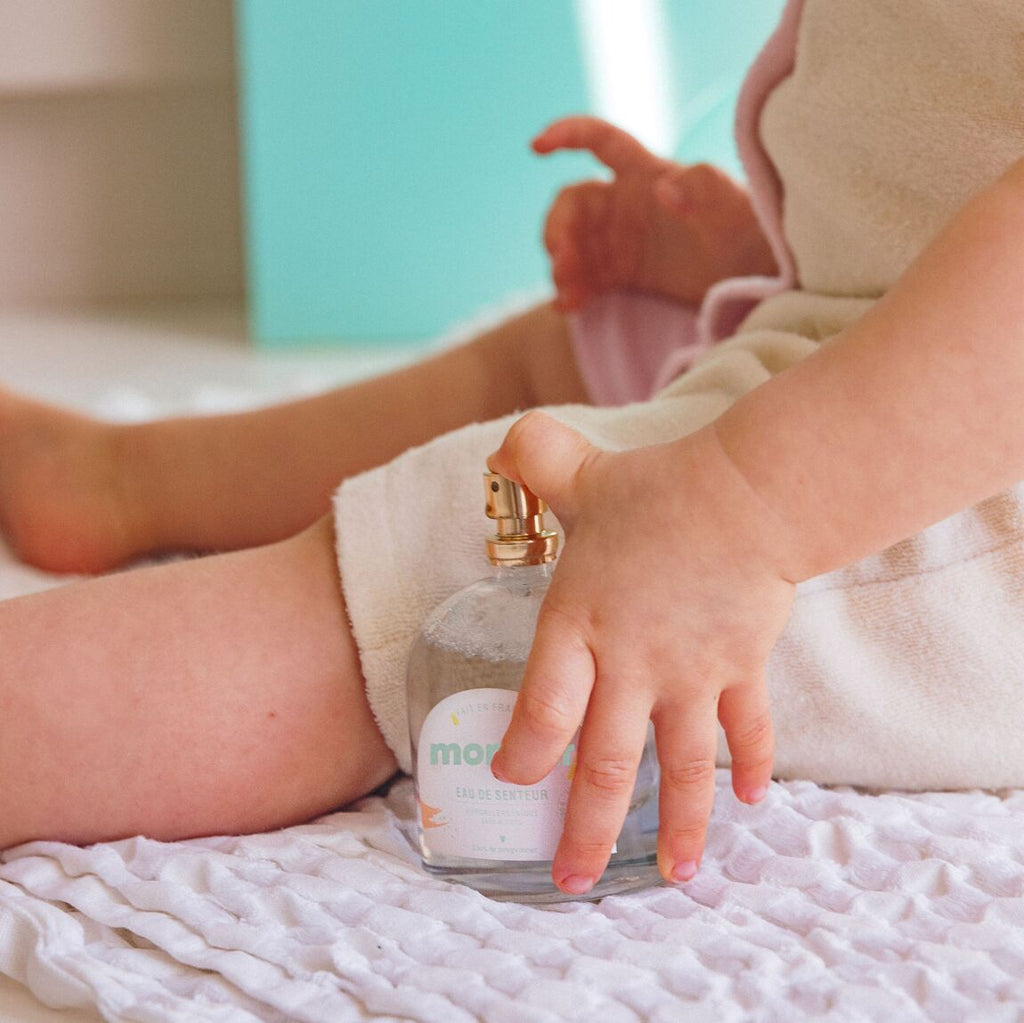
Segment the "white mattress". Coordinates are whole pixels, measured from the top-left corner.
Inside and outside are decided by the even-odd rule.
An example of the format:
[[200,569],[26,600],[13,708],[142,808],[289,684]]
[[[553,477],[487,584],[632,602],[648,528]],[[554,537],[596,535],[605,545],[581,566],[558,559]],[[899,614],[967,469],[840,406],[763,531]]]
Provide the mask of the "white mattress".
[[[283,1021],[412,1020],[433,1023],[520,1023],[733,1020],[1009,1021],[1024,1018],[1024,793],[869,794],[800,782],[774,783],[766,802],[755,809],[737,804],[722,773],[703,868],[694,882],[678,890],[661,887],[591,903],[542,908],[493,903],[471,891],[424,876],[411,845],[412,791],[407,781],[342,813],[277,833],[166,843],[137,839],[80,849],[48,842],[24,846],[0,856],[0,1021]],[[236,406],[303,391],[404,358],[402,351],[267,359],[244,348],[237,319],[206,315],[184,319],[0,317],[0,377],[37,394],[123,417]],[[26,568],[0,552],[0,598],[63,581]],[[52,1013],[45,1006],[74,1008],[74,1014]]]

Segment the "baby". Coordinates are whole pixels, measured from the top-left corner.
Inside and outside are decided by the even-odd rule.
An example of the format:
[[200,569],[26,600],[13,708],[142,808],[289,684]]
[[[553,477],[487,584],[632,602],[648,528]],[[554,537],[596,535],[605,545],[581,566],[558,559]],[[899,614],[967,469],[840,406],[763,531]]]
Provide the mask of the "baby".
[[[797,722],[780,745],[787,771],[799,770],[800,731],[815,732],[817,706],[842,706],[843,672],[788,639],[792,669],[824,681],[820,691],[766,687],[766,666],[790,622],[797,585],[854,564],[1024,479],[1024,433],[1017,407],[1024,384],[1024,99],[1013,40],[1024,31],[1024,11],[1012,0],[936,3],[932,0],[794,0],[748,83],[739,129],[758,182],[759,222],[744,191],[719,171],[659,160],[624,132],[588,117],[556,122],[535,141],[537,151],[588,148],[615,173],[612,181],[573,186],[554,202],[544,231],[558,297],[455,349],[376,381],[243,415],[112,426],[6,396],[0,437],[2,525],[23,558],[50,569],[101,572],[145,553],[170,550],[234,551],[102,578],[1,604],[0,847],[40,836],[85,843],[139,832],[166,837],[279,827],[345,804],[409,766],[400,663],[428,607],[478,574],[477,531],[456,529],[443,558],[393,512],[396,496],[415,486],[419,517],[476,522],[482,463],[528,486],[550,505],[566,535],[512,723],[492,766],[496,776],[525,785],[549,772],[582,721],[579,760],[552,878],[567,893],[584,894],[602,873],[625,813],[650,720],[662,769],[658,866],[667,881],[686,882],[697,872],[712,805],[720,723],[739,799],[761,800],[774,770],[773,717]],[[594,397],[647,398],[666,350],[691,338],[696,306],[707,338],[718,295],[762,296],[728,338],[648,400],[611,408],[586,407]],[[872,659],[878,606],[847,596],[852,651]],[[807,761],[816,780],[874,783],[878,775],[838,758]],[[964,784],[1024,783],[1024,760],[998,751],[999,772],[955,775]],[[998,706],[991,727],[1020,732],[998,666],[988,670]],[[1021,527],[1005,516],[990,549],[1017,552]],[[980,594],[995,613],[1019,594],[1000,582]],[[917,708],[893,674],[889,718]],[[841,723],[807,740],[840,752],[848,739]],[[951,590],[930,611],[938,622],[964,595]],[[889,742],[884,729],[867,729],[859,752]],[[882,779],[945,785],[942,774]],[[909,668],[915,679],[929,672],[928,650]],[[960,724],[958,700],[943,713]]]

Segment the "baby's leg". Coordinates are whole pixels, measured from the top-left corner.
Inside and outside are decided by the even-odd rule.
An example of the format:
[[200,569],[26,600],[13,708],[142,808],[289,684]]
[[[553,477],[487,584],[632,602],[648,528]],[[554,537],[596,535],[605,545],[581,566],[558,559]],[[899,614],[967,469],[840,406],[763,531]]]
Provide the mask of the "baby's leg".
[[303,820],[363,795],[387,779],[396,767],[369,710],[339,586],[330,521],[326,518],[293,539],[263,548],[129,572],[0,603],[0,848],[30,839],[45,838],[84,843],[139,833],[161,838],[270,829]]
[[111,426],[7,395],[0,395],[0,525],[23,559],[53,571],[101,571],[139,555],[168,550],[232,550],[283,539],[306,527],[329,509],[330,496],[342,479],[387,461],[408,448],[472,421],[487,420],[536,405],[585,400],[564,318],[547,304],[507,321],[470,342],[393,373],[309,398],[242,414],[172,419],[132,426]]

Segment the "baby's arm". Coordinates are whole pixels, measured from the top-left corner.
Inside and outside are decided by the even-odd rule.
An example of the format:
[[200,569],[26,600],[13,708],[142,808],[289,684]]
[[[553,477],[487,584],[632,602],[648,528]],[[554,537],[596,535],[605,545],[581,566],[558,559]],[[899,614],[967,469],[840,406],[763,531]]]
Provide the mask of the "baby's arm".
[[579,309],[592,295],[615,288],[630,288],[668,297],[688,305],[698,306],[709,286],[726,277],[775,273],[775,263],[743,188],[722,171],[705,164],[683,165],[655,156],[628,133],[596,118],[581,116],[555,121],[532,142],[535,151],[544,155],[560,150],[588,150],[615,175],[610,181],[585,181],[570,186],[558,194],[547,215],[544,238],[551,260],[559,307],[564,311]]
[[[807,578],[854,561],[1024,479],[1024,418],[1020,415],[1024,387],[1024,159],[966,205],[909,268],[895,287],[863,318],[813,356],[746,396],[714,426],[721,444],[760,501],[775,509],[789,534],[786,572],[795,579]],[[766,457],[764,437],[771,437],[772,459]]]
[[[733,783],[739,797],[755,802],[770,774],[772,739],[763,675],[765,659],[785,624],[794,584],[867,555],[1024,478],[1024,424],[1019,413],[1024,377],[1024,161],[966,205],[867,316],[804,361],[749,394],[706,430],[666,445],[613,454],[602,452],[551,420],[536,415],[520,422],[492,460],[493,468],[521,480],[547,499],[566,527],[567,545],[539,622],[537,639],[516,713],[493,768],[514,782],[534,782],[551,768],[582,719],[578,769],[553,874],[564,890],[584,891],[603,869],[627,806],[648,716],[654,722],[663,774],[659,860],[666,879],[687,880],[700,860],[714,789],[715,717],[722,723],[734,758]],[[618,531],[634,506],[644,507],[644,530]]]

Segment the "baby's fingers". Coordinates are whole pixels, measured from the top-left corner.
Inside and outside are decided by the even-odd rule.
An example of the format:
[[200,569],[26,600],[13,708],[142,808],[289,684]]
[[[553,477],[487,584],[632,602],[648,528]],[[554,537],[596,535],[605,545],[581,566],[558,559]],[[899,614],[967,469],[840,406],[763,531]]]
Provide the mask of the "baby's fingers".
[[715,702],[708,693],[694,692],[688,706],[667,706],[658,710],[653,717],[661,776],[659,807],[658,863],[661,874],[667,881],[679,883],[690,880],[696,873],[704,851],[706,831],[715,796],[716,738],[717,734]]
[[724,171],[710,164],[700,163],[687,165],[667,163],[654,184],[654,194],[664,208],[678,217],[687,218],[703,210],[712,210],[726,202],[746,202],[742,187]]
[[597,269],[600,263],[598,251],[603,232],[600,227],[606,214],[608,185],[604,182],[586,181],[566,187],[557,196],[550,208],[545,221],[543,241],[552,263],[552,275],[562,309],[567,312],[580,308],[599,284]]
[[757,803],[764,797],[771,778],[774,747],[773,729],[766,686],[761,678],[756,684],[736,686],[723,691],[719,700],[718,716],[725,732],[732,760],[732,783],[735,794],[742,802]]
[[630,806],[638,769],[645,747],[649,718],[649,708],[640,696],[642,686],[627,685],[598,687],[590,702],[578,745],[574,776],[561,841],[552,866],[552,878],[563,891],[578,895],[588,892],[605,870]]
[[542,609],[523,683],[516,701],[512,718],[499,750],[492,759],[492,772],[500,779],[520,784],[533,784],[547,775],[562,758],[582,722],[594,681],[594,660],[584,636],[545,604]]
[[538,154],[547,154],[561,149],[578,150],[588,150],[607,167],[617,173],[621,173],[649,166],[651,160],[656,158],[635,138],[624,130],[598,118],[582,115],[562,119],[551,124],[533,140],[532,147]]

